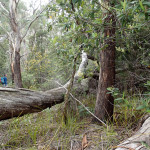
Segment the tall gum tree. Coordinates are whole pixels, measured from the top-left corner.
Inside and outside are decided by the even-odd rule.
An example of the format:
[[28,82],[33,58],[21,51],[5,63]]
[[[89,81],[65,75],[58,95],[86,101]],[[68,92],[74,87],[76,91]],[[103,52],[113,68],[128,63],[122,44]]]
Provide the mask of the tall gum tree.
[[[19,5],[20,0],[9,0],[9,8],[8,10],[2,2],[0,2],[0,6],[3,11],[5,12],[4,16],[9,20],[10,30],[9,32],[6,28],[6,31],[5,29],[1,24],[1,26],[6,32],[9,38],[10,54],[11,67],[12,75],[12,82],[14,79],[15,87],[17,88],[21,88],[23,87],[21,73],[21,68],[20,61],[21,57],[20,55],[21,45],[23,40],[26,36],[30,28],[33,23],[34,22],[39,18],[41,13],[45,10],[46,10],[47,6],[41,10],[37,15],[35,12],[35,15],[31,21],[25,26],[23,24],[23,28],[21,22],[19,22],[18,11],[17,13],[18,7],[18,3]],[[23,32],[24,30],[24,34]]]
[[17,21],[17,8],[18,2],[15,0],[10,0],[9,3],[9,13],[10,21],[10,25],[12,32],[10,40],[12,42],[10,42],[12,46],[11,47],[11,61],[12,59],[11,66],[12,73],[14,76],[14,80],[15,86],[20,88],[23,87],[22,82],[21,74],[20,59],[20,52],[22,39],[20,31],[20,29],[19,25]]
[[[115,38],[115,28],[116,26],[115,13],[109,9],[109,6],[112,6],[111,1],[112,0],[105,0],[104,3],[106,8],[108,8],[107,13],[105,8],[104,17],[104,35],[103,50],[100,51],[100,67],[99,80],[97,96],[95,108],[95,115],[100,119],[104,121],[112,121],[113,119],[114,100],[113,96],[110,94],[108,94],[108,87],[110,87],[114,86],[115,80]],[[94,121],[96,121],[95,118]]]

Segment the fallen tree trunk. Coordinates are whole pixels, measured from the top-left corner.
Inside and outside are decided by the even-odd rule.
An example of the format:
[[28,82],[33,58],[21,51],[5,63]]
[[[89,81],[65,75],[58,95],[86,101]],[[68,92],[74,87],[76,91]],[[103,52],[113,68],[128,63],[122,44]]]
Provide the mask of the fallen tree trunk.
[[38,112],[43,110],[56,104],[63,102],[63,94],[61,91],[56,94],[54,93],[50,94],[46,94],[42,92],[38,92],[34,91],[20,89],[4,88],[0,88],[0,120],[8,119],[14,117],[21,116],[28,113]]
[[[68,81],[64,86],[65,88],[62,87],[57,88],[44,92],[33,91],[26,89],[20,89],[4,88],[0,88],[0,120],[3,120],[8,119],[14,117],[22,116],[22,115],[30,113],[39,112],[49,107],[49,108],[64,101],[64,96],[66,92],[65,87],[66,89],[69,84],[70,81]],[[79,69],[75,75],[74,86],[73,86],[76,90],[78,92],[85,91],[83,90],[88,88],[84,86],[86,85],[82,85],[82,82],[80,83],[77,82],[78,78],[84,73],[84,70],[87,65],[87,61],[88,61],[86,53],[83,52],[82,55],[82,61],[79,67]]]
[[150,150],[150,114],[149,116],[145,121],[140,129],[131,137],[126,140],[122,143],[115,147],[113,150]]

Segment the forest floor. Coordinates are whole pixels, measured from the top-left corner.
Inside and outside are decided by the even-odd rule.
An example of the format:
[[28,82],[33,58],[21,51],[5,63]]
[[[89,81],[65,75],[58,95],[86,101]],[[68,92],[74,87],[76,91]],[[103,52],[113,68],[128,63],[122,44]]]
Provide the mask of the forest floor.
[[[137,104],[137,100],[132,101],[132,107],[124,104],[117,105],[119,107],[115,107],[114,118],[114,123],[106,127],[96,124],[92,123],[92,118],[83,108],[79,106],[79,111],[77,116],[72,117],[68,117],[68,124],[66,125],[63,120],[62,109],[62,104],[57,105],[38,113],[30,114],[24,116],[3,121],[0,122],[0,149],[3,150],[83,150],[81,149],[90,150],[109,150],[118,145],[122,141],[127,138],[133,135],[137,128],[140,119],[144,114],[140,111],[135,110],[135,104]],[[96,100],[88,98],[91,100],[83,100],[87,108],[94,107],[94,103],[90,102]]]

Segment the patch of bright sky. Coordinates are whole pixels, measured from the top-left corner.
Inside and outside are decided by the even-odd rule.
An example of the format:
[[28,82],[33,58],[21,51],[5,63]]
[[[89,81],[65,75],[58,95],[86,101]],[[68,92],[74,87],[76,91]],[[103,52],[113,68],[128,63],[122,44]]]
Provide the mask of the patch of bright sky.
[[35,8],[39,7],[40,9],[40,6],[48,4],[49,0],[22,0],[26,5],[29,10],[31,5],[32,6]]

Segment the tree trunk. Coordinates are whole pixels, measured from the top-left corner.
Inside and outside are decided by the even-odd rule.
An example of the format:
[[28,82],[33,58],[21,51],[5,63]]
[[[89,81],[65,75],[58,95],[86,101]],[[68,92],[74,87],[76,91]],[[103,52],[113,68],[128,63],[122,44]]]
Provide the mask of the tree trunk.
[[12,84],[14,84],[14,72],[13,68],[14,70],[13,63],[12,61],[10,66],[11,68],[11,72]]
[[9,38],[9,44],[10,58],[10,62],[11,74],[12,80],[12,84],[14,84],[14,73],[13,60],[13,48],[11,40]]
[[20,30],[17,20],[17,1],[15,0],[9,0],[9,6],[10,4],[9,9],[10,7],[9,11],[10,21],[10,26],[12,30],[12,33],[10,39],[10,43],[12,47],[11,56],[12,54],[11,59],[12,59],[11,66],[12,68],[10,69],[14,72],[11,73],[14,75],[14,81],[15,85],[17,88],[21,88],[23,87],[22,82],[21,74],[20,57],[20,52],[22,39],[21,37]]
[[[115,78],[115,28],[116,24],[115,20],[115,16],[112,12],[108,11],[104,16],[105,16],[104,22],[105,26],[104,31],[104,47],[105,47],[100,53],[100,67],[99,82],[97,96],[96,104],[95,109],[95,115],[100,119],[104,121],[112,121],[113,119],[113,109],[114,99],[112,95],[108,93],[107,87],[112,87],[114,86]],[[94,121],[96,121],[95,118]]]
[[42,110],[57,104],[63,102],[64,98],[63,94],[64,94],[65,91],[62,89],[54,91],[56,90],[54,90],[49,94],[47,94],[43,92],[39,92],[22,89],[1,88],[0,88],[0,120],[9,119],[9,118],[21,116],[25,114],[37,112],[42,111]]
[[20,53],[16,51],[15,50],[15,55],[13,67],[14,67],[14,73],[15,71],[14,75],[14,79],[15,87],[22,88],[23,87],[22,83],[21,72],[20,59]]

